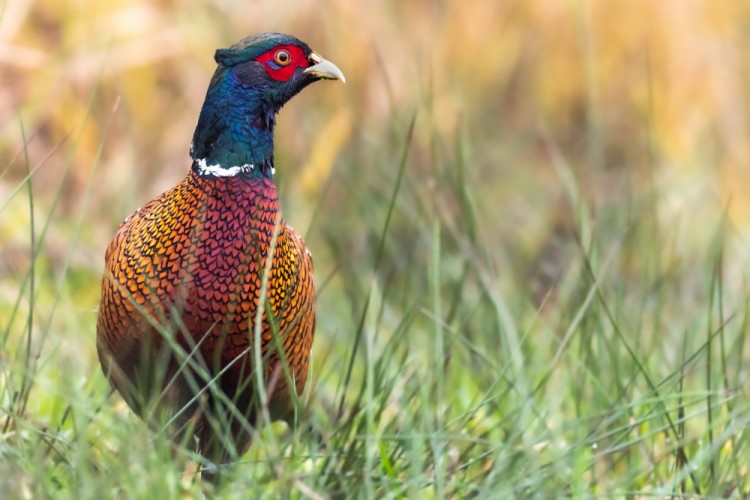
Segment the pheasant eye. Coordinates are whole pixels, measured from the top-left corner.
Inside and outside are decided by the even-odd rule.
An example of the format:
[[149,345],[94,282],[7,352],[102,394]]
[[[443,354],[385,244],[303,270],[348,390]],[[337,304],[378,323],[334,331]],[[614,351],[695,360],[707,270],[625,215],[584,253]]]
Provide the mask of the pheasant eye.
[[275,62],[283,66],[288,65],[291,60],[290,53],[286,50],[279,50],[275,53],[274,58]]

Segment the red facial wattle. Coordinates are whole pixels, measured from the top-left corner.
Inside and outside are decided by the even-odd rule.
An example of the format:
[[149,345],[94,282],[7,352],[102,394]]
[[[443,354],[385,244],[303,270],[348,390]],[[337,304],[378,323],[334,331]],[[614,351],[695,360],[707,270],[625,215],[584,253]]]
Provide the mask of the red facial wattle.
[[[309,62],[303,50],[299,47],[291,45],[280,45],[260,56],[256,60],[264,65],[270,77],[279,81],[288,81],[292,76],[298,67],[305,68],[309,66]],[[278,51],[286,51],[289,56],[288,62],[285,64],[280,63],[277,58]]]

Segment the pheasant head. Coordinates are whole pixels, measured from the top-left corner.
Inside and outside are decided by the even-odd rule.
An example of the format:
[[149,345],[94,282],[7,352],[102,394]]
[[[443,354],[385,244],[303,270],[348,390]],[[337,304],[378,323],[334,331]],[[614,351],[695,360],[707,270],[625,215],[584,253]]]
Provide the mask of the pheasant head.
[[193,168],[202,176],[260,175],[270,177],[273,171],[273,131],[276,114],[286,102],[311,83],[323,79],[345,80],[343,73],[333,64],[311,50],[307,44],[291,36],[277,33],[263,33],[248,37],[229,48],[216,50],[215,57],[218,66],[211,80],[194,135],[190,153],[193,160]]

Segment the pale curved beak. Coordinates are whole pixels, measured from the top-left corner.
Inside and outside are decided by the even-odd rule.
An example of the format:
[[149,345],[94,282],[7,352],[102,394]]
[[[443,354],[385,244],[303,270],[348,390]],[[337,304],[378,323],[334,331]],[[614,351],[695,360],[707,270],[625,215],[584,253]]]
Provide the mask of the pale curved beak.
[[333,63],[324,59],[316,53],[313,52],[309,57],[309,60],[314,64],[306,68],[303,72],[322,79],[341,80],[345,84],[345,78],[341,70]]

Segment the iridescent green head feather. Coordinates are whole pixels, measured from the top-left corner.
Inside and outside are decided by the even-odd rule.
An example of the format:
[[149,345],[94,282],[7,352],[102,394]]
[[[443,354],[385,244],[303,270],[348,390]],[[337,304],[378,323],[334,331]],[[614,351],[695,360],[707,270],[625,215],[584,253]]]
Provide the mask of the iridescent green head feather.
[[248,175],[273,175],[273,130],[276,114],[286,102],[308,85],[321,79],[345,79],[337,67],[311,50],[307,44],[291,36],[278,33],[261,33],[246,38],[229,48],[216,50],[215,57],[218,66],[211,80],[193,139],[191,151],[195,169],[202,175],[213,176]]

